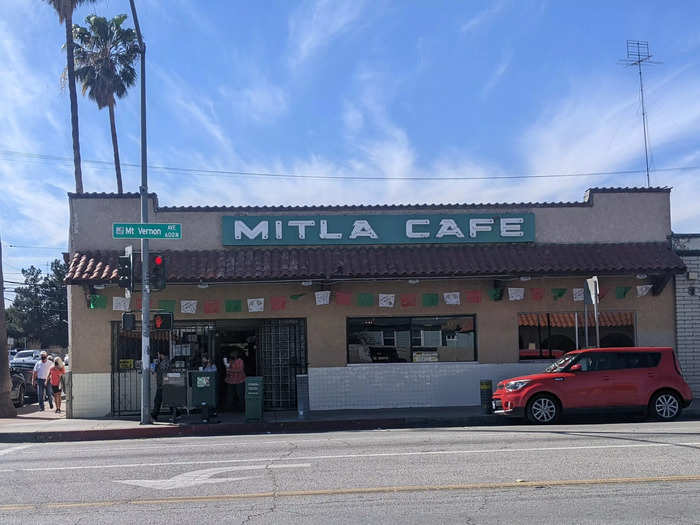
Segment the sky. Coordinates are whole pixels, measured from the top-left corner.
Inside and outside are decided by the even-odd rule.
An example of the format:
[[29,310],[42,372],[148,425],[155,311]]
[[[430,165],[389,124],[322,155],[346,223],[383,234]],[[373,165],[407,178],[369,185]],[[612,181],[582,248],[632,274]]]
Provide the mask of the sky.
[[[135,0],[147,48],[148,160],[152,166],[328,177],[369,177],[373,180],[281,178],[186,173],[150,168],[149,187],[164,205],[249,205],[580,201],[589,186],[646,186],[645,173],[547,178],[483,180],[504,175],[541,175],[643,170],[645,160],[637,70],[621,65],[628,39],[648,41],[656,64],[644,68],[651,157],[652,186],[672,186],[672,229],[678,233],[700,232],[699,180],[700,174],[700,2],[605,1],[567,2],[541,0],[439,1],[330,0],[250,2],[223,0]],[[42,268],[67,249],[68,214],[67,193],[74,190],[69,97],[60,80],[65,67],[64,30],[51,6],[39,0],[3,0],[0,34],[0,221],[5,280],[21,281],[20,270],[33,264]],[[116,192],[108,114],[78,92],[85,192]],[[122,163],[137,165],[140,159],[139,85],[116,104],[116,122]],[[85,26],[85,16],[130,14],[124,25],[132,26],[128,0],[102,0],[77,9],[73,21]],[[125,191],[139,191],[140,168],[123,165]],[[441,177],[473,177],[445,182]],[[417,176],[428,180],[398,180]]]

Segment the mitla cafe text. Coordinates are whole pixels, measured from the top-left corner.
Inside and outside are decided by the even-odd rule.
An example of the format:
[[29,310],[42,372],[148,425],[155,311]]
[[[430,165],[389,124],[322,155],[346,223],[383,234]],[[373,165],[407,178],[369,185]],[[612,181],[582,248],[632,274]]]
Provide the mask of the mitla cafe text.
[[361,215],[267,216],[222,216],[222,239],[224,245],[313,245],[336,244],[404,244],[427,243],[480,243],[535,242],[534,213],[521,214],[403,215],[397,214]]

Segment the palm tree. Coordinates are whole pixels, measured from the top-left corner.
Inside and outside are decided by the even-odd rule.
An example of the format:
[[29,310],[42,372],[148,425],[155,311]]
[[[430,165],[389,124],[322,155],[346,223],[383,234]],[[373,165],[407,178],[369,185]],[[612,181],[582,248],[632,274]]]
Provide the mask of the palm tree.
[[76,193],[83,193],[79,136],[77,97],[75,85],[72,27],[72,18],[73,12],[78,5],[89,2],[93,2],[96,0],[44,0],[56,10],[59,18],[59,23],[65,23],[67,64],[67,74],[69,89],[71,112],[71,118],[74,162],[74,168],[76,188]]
[[108,21],[106,18],[93,15],[86,17],[87,28],[77,25],[73,25],[73,35],[75,47],[75,75],[82,85],[82,92],[97,103],[99,110],[108,106],[113,147],[118,193],[123,193],[121,172],[114,112],[116,98],[123,98],[136,79],[136,73],[133,64],[140,51],[135,32],[132,28],[123,29],[121,26],[128,16],[122,13]]
[[3,291],[4,287],[2,265],[2,246],[0,242],[0,341],[0,418],[11,417],[15,417],[17,413],[10,397],[11,382],[9,362],[9,354],[7,346],[7,334]]

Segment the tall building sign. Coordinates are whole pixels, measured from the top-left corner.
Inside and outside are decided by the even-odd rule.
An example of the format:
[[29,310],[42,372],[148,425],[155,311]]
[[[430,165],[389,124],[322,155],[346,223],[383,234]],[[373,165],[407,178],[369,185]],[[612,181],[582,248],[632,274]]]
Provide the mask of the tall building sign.
[[472,243],[511,243],[535,242],[535,218],[533,213],[508,213],[504,214],[427,214],[423,215],[379,214],[290,216],[264,216],[260,215],[226,216],[222,217],[222,241],[225,246],[286,246],[317,245],[354,245]]

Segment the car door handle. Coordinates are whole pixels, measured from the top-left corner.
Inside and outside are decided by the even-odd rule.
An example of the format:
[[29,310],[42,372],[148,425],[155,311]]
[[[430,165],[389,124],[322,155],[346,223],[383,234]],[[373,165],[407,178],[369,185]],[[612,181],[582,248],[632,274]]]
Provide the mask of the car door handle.
[[563,381],[566,379],[562,377],[557,377],[559,378],[554,378],[555,381]]
[[605,381],[609,381],[610,379],[610,377],[609,376],[606,376],[602,377],[602,380]]

